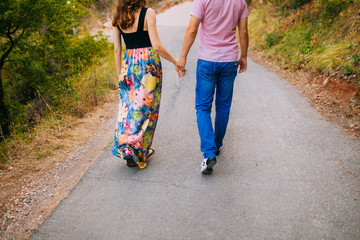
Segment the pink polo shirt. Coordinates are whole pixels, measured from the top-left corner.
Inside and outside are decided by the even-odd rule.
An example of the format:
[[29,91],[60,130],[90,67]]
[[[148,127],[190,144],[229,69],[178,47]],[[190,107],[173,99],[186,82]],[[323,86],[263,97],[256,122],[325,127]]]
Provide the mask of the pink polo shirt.
[[229,62],[238,60],[238,44],[236,36],[236,28],[240,18],[244,18],[248,17],[247,5],[245,0],[194,0],[191,15],[201,20],[199,29],[200,37],[200,41],[198,53],[198,59],[200,59],[215,62]]

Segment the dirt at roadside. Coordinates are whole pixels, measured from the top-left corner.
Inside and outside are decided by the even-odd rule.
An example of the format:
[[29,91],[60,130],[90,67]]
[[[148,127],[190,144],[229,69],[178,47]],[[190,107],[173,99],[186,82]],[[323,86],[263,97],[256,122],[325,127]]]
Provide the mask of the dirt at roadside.
[[0,204],[0,239],[28,239],[33,231],[38,228],[62,200],[69,194],[71,190],[80,180],[89,168],[112,141],[115,128],[115,120],[117,112],[118,96],[115,90],[109,97],[107,102],[98,106],[96,110],[90,113],[83,118],[74,120],[71,126],[74,129],[66,135],[71,141],[73,145],[72,148],[59,149],[51,156],[41,160],[39,170],[35,171],[29,167],[26,163],[14,167],[5,171],[0,172],[1,187]]
[[292,72],[288,70],[281,69],[277,64],[268,61],[261,57],[261,53],[253,52],[249,53],[251,59],[257,63],[266,67],[280,76],[293,86],[304,96],[314,109],[318,112],[328,121],[339,126],[350,136],[356,139],[360,139],[360,94],[355,84],[347,82],[346,80],[324,75],[314,72],[298,71]]

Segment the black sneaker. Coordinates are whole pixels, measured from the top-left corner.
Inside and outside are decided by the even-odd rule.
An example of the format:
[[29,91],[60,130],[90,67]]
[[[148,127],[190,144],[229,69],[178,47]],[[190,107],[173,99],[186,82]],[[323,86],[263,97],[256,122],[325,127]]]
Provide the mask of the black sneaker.
[[138,166],[137,163],[136,163],[131,155],[127,155],[123,158],[126,160],[128,168],[129,167],[134,167]]
[[213,157],[204,159],[203,160],[201,164],[201,173],[205,174],[209,174],[213,172],[212,166],[213,167],[217,162],[216,157]]

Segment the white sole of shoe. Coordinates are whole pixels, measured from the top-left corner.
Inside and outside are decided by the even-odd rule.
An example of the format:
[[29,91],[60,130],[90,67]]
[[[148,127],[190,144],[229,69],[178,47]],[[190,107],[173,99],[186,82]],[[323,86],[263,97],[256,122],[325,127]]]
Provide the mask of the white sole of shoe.
[[212,167],[215,165],[217,161],[216,160],[214,161],[210,161],[209,164],[206,164],[207,158],[206,160],[204,159],[202,163],[201,169],[201,173],[206,174],[211,173],[212,171]]

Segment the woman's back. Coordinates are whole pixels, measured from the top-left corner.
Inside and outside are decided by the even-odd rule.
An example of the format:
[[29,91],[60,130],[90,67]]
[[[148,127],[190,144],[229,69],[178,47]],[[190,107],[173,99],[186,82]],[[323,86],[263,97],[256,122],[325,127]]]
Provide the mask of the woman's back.
[[138,48],[151,47],[152,46],[147,28],[145,28],[146,18],[146,14],[147,8],[142,8],[139,13],[135,19],[134,24],[124,32],[121,28],[117,25],[118,30],[120,31],[124,39],[126,46],[127,49],[133,49]]
[[[135,12],[135,17],[134,24],[130,27],[126,29],[125,30],[120,28],[123,33],[133,33],[137,31],[138,29],[139,20],[140,14],[142,9],[140,9],[136,14]],[[144,24],[143,27],[144,25],[143,31],[147,31],[148,29],[148,27],[146,18],[146,16],[144,20]]]

